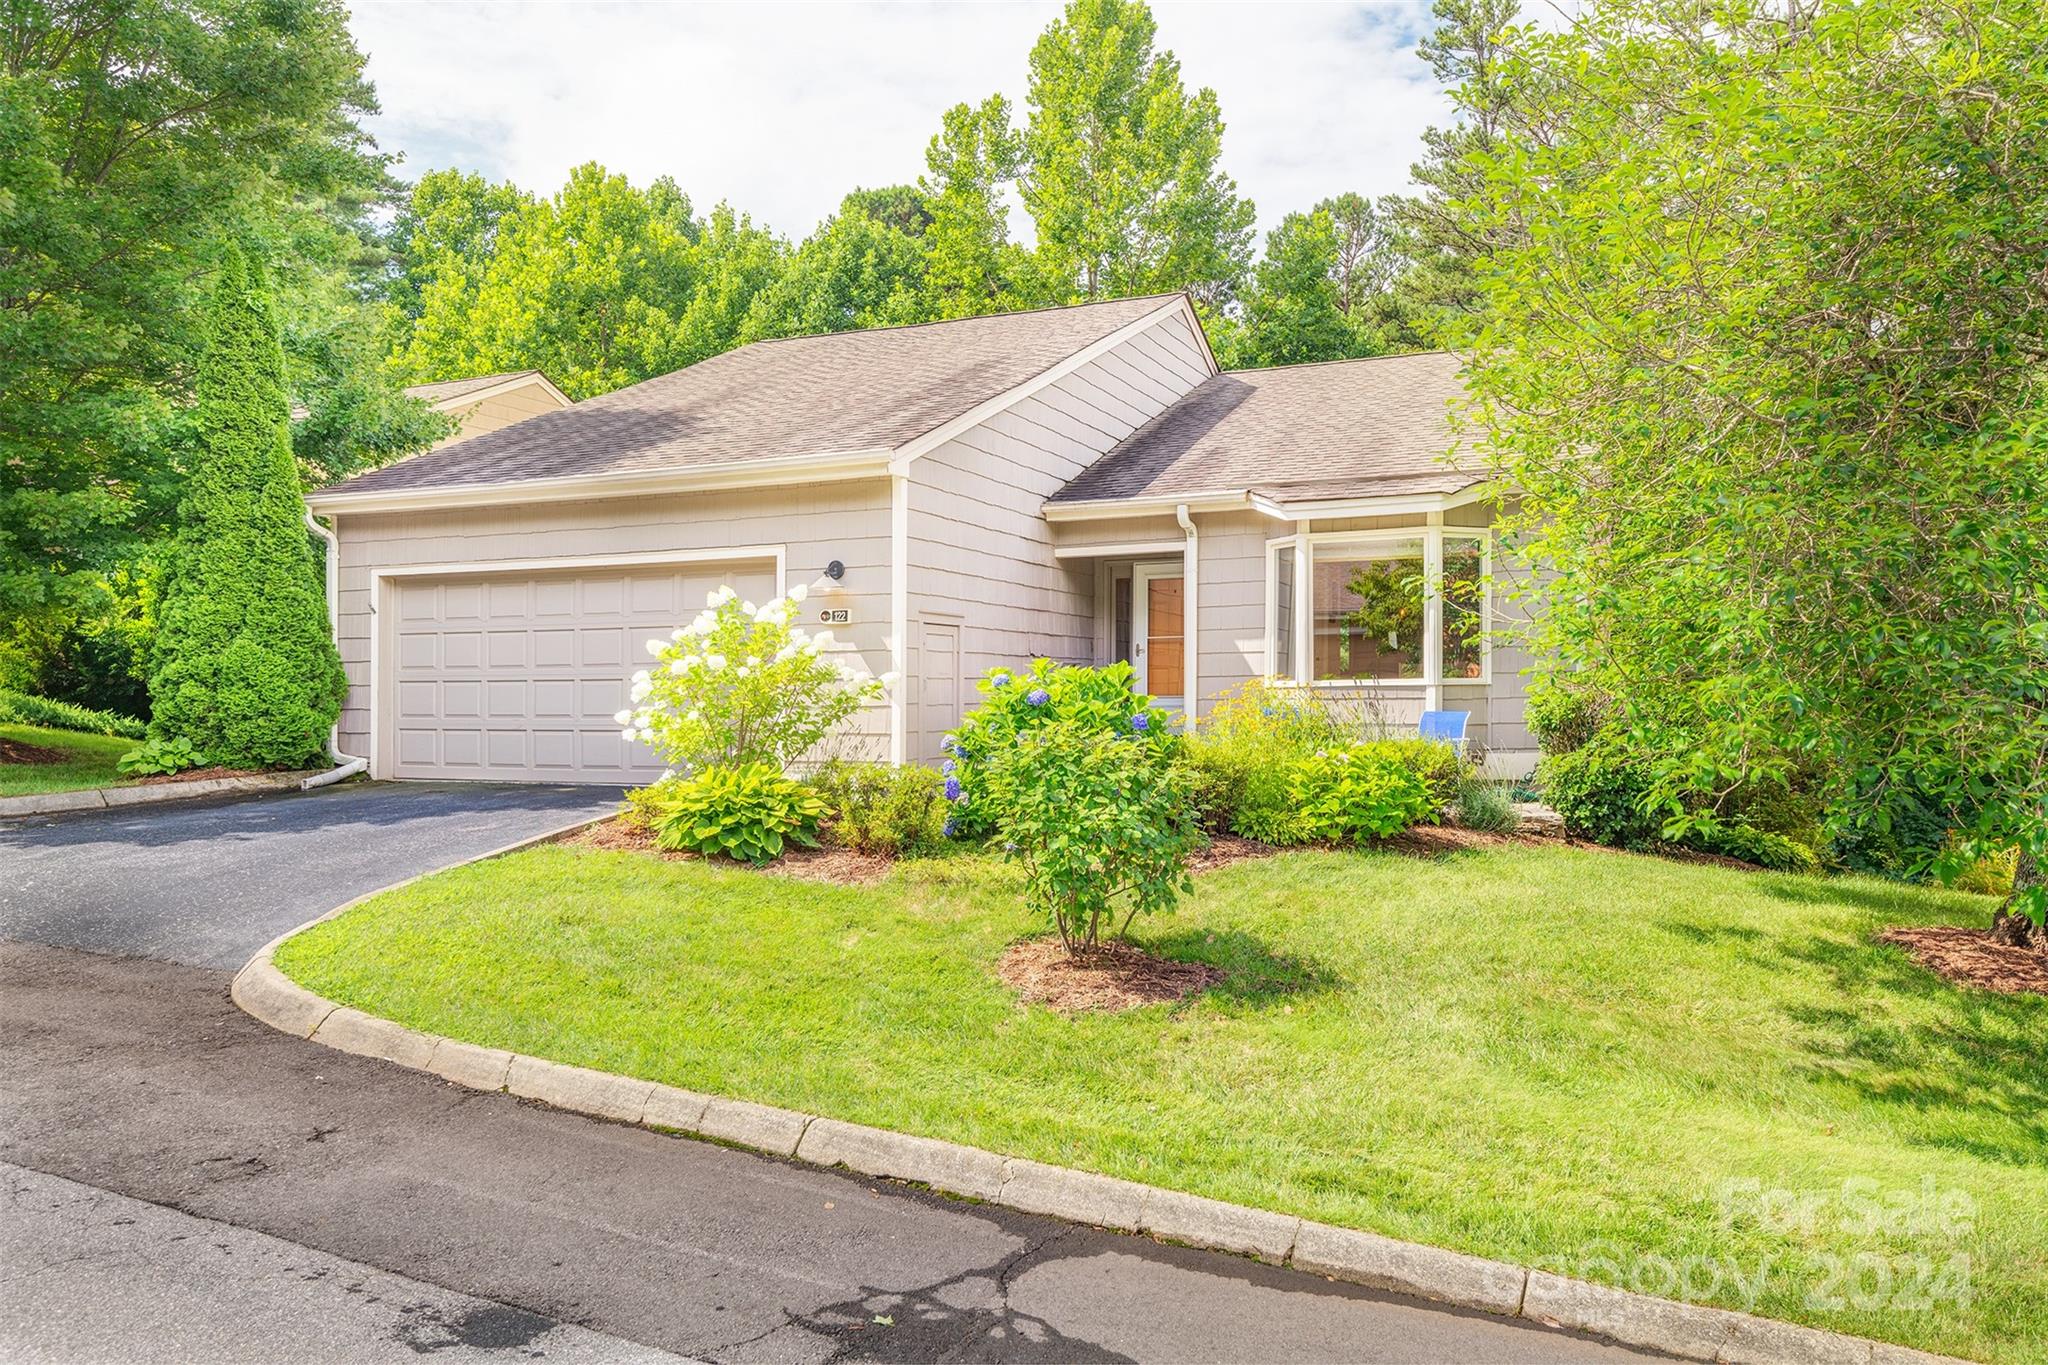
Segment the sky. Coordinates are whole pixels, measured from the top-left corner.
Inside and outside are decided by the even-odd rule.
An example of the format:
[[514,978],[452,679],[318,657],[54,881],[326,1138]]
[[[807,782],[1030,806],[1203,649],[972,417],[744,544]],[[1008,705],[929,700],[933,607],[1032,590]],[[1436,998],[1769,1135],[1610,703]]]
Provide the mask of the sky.
[[[914,182],[944,108],[1002,91],[1023,115],[1029,47],[1061,8],[1057,3],[614,4],[356,0],[350,22],[383,110],[369,125],[384,150],[403,154],[401,177],[452,166],[552,194],[573,166],[593,159],[641,184],[671,174],[702,213],[723,198],[785,236],[802,238],[852,187]],[[1178,54],[1187,86],[1215,88],[1226,124],[1223,165],[1257,206],[1261,234],[1290,212],[1347,189],[1373,196],[1403,190],[1425,126],[1449,121],[1449,105],[1413,49],[1429,26],[1428,0],[1385,0],[1367,4],[1153,1],[1161,46]]]

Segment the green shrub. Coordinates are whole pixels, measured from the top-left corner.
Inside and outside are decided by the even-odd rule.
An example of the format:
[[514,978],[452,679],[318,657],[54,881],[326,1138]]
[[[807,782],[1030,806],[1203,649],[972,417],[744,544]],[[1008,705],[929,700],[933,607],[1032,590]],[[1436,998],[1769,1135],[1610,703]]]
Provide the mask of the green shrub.
[[190,742],[182,737],[167,739],[152,739],[117,759],[117,768],[123,775],[138,776],[172,774],[200,766],[201,758]]
[[1436,806],[1424,777],[1397,751],[1384,742],[1324,751],[1297,762],[1291,777],[1291,793],[1312,838],[1358,841],[1395,834],[1415,824],[1433,819]]
[[1571,687],[1548,680],[1533,687],[1525,703],[1525,721],[1545,755],[1562,755],[1576,751],[1592,741],[1606,720],[1609,709],[1602,698],[1587,689]]
[[825,833],[831,840],[861,852],[895,857],[936,851],[947,843],[946,827],[951,814],[941,773],[918,766],[893,767],[883,764],[838,762],[824,766],[810,781],[827,806]]
[[1201,840],[1192,808],[1189,771],[1170,750],[1126,726],[1120,735],[1083,717],[1027,726],[1008,744],[989,753],[980,772],[980,799],[997,823],[1007,855],[1024,867],[1027,901],[1034,910],[1051,918],[1069,952],[1097,946],[1120,915],[1119,936],[1135,914],[1171,910],[1178,896],[1193,889],[1185,860]]
[[808,847],[817,847],[814,831],[827,812],[825,801],[810,788],[764,763],[733,767],[709,767],[694,775],[666,780],[649,789],[648,803],[655,812],[651,823],[659,846],[760,865],[782,854],[787,839]]
[[127,738],[141,739],[146,731],[142,721],[109,712],[96,710],[15,691],[0,689],[0,723],[11,723]]
[[328,624],[324,595],[306,529],[297,466],[291,449],[282,356],[274,317],[256,272],[239,249],[228,249],[210,313],[210,333],[196,372],[197,450],[163,587],[150,679],[153,737],[185,736],[209,761],[242,766],[299,766],[320,760],[347,686]]
[[1421,780],[1433,809],[1453,803],[1468,772],[1468,766],[1455,747],[1445,741],[1416,738],[1370,740],[1358,747],[1393,759],[1409,769]]
[[1482,832],[1501,834],[1513,833],[1520,825],[1509,792],[1500,784],[1474,776],[1468,776],[1459,783],[1455,805],[1457,822],[1462,827]]
[[1275,845],[1301,844],[1313,838],[1291,795],[1290,782],[1295,765],[1316,752],[1345,745],[1356,736],[1314,690],[1256,679],[1219,696],[1196,735],[1188,741],[1188,762],[1195,778],[1195,801],[1204,827]]
[[1645,848],[1657,838],[1661,824],[1644,809],[1651,783],[1643,762],[1628,751],[1623,740],[1611,732],[1575,749],[1544,757],[1538,775],[1545,801],[1561,815],[1568,834],[1597,843],[1633,849]]
[[1130,739],[1159,754],[1171,754],[1180,746],[1172,715],[1135,690],[1135,675],[1129,663],[1120,662],[1099,668],[1077,667],[1039,658],[1024,674],[995,668],[977,686],[984,700],[947,739],[945,747],[956,767],[948,774],[958,785],[954,818],[958,834],[983,836],[996,829],[995,815],[984,800],[987,768],[993,758],[1014,748],[1020,735],[1056,723],[1069,723],[1089,732]]
[[1776,871],[1810,874],[1819,872],[1819,861],[1812,847],[1788,837],[1740,823],[1726,822],[1694,829],[1686,840],[1687,846],[1750,863]]
[[813,637],[794,624],[807,591],[800,584],[789,595],[757,607],[727,586],[712,590],[700,615],[668,637],[645,642],[655,666],[632,675],[629,707],[616,713],[626,739],[646,741],[674,770],[686,775],[708,768],[765,764],[779,773],[895,682],[891,674],[877,679],[824,653],[830,633]]

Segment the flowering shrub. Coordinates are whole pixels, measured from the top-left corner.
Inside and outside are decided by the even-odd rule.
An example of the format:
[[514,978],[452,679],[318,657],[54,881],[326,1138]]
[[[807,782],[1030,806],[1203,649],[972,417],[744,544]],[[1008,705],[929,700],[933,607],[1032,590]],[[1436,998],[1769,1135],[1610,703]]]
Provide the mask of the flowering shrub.
[[994,816],[1008,855],[1025,867],[1027,903],[1051,917],[1069,953],[1097,946],[1111,927],[1119,937],[1135,915],[1172,909],[1178,895],[1193,890],[1185,860],[1201,840],[1190,799],[1190,777],[1168,749],[1127,725],[1119,734],[1074,717],[1026,728],[990,753],[978,772],[980,800]]
[[787,596],[757,608],[726,586],[710,592],[704,612],[669,638],[646,642],[655,666],[632,675],[631,706],[616,715],[626,739],[648,742],[673,769],[687,775],[714,766],[765,764],[779,772],[896,681],[893,674],[873,679],[856,666],[824,657],[830,634],[809,635],[792,622],[807,590],[799,585]]
[[1396,754],[1379,745],[1360,745],[1315,754],[1296,764],[1290,779],[1291,790],[1311,838],[1359,840],[1392,835],[1417,823],[1434,819],[1435,806],[1424,779]]
[[942,775],[922,766],[893,767],[873,763],[829,763],[811,778],[811,784],[829,808],[825,833],[831,841],[862,852],[894,856],[935,851],[945,844],[951,811]]
[[947,739],[947,793],[956,804],[954,819],[957,833],[982,836],[995,829],[995,817],[983,801],[986,770],[993,757],[1015,747],[1020,736],[1053,723],[1069,722],[1086,731],[1131,739],[1154,753],[1167,753],[1178,747],[1171,713],[1154,705],[1150,697],[1135,690],[1135,676],[1130,664],[1121,662],[1098,668],[1077,667],[1039,658],[1026,673],[994,669],[977,686],[984,700]]
[[826,812],[826,804],[814,791],[768,764],[754,763],[730,767],[708,767],[692,776],[665,780],[647,789],[656,841],[663,847],[759,864],[781,855],[787,838],[811,848],[818,845],[813,833]]

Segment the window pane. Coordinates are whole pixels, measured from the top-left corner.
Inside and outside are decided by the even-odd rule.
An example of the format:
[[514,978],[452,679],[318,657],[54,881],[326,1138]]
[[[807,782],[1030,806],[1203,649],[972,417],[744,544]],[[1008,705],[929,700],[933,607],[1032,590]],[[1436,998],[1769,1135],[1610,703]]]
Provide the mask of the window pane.
[[1292,678],[1295,671],[1295,653],[1294,649],[1296,608],[1295,579],[1295,547],[1290,544],[1274,548],[1275,589],[1274,618],[1270,625],[1270,637],[1274,642],[1273,672],[1278,676]]
[[1424,554],[1419,538],[1366,545],[1317,547],[1313,561],[1313,676],[1318,679],[1383,679],[1423,677]]
[[1482,545],[1480,539],[1445,535],[1444,546],[1443,672],[1446,678],[1478,678],[1482,675],[1487,586],[1484,579]]

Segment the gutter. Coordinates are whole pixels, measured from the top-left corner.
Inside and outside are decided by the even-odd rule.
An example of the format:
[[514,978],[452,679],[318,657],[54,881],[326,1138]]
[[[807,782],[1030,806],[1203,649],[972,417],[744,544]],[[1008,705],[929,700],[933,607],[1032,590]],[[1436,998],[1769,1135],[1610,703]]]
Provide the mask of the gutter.
[[[325,588],[330,636],[338,644],[338,539],[332,531],[319,523],[309,508],[305,513],[305,525],[325,543]],[[300,790],[308,790],[336,783],[365,770],[368,765],[368,758],[349,755],[340,750],[338,720],[330,730],[327,741],[327,753],[335,768],[304,779],[299,784]]]

